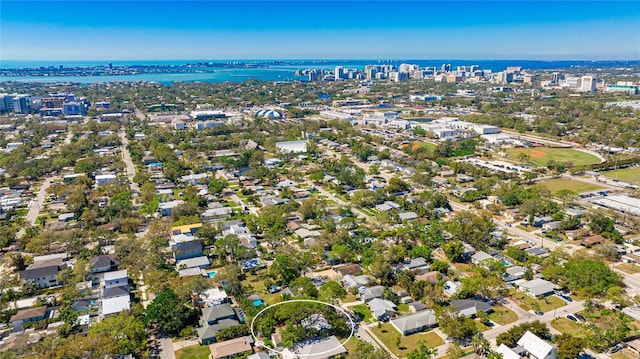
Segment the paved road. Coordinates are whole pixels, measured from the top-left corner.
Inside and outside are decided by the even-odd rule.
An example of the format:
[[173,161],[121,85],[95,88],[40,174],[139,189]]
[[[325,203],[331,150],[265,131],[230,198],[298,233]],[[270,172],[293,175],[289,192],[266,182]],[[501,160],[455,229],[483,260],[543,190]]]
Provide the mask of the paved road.
[[163,359],[176,359],[174,354],[173,345],[170,338],[159,338],[158,341],[160,345],[160,358]]
[[[37,218],[45,203],[46,196],[47,194],[47,190],[53,182],[53,178],[47,178],[44,182],[37,195],[30,203],[28,212],[25,219],[30,225],[35,225]],[[73,132],[69,131],[62,145],[69,145],[73,136]],[[18,234],[18,239],[24,235],[24,229],[21,229]]]
[[130,183],[131,188],[133,192],[132,199],[132,204],[136,205],[135,204],[135,199],[140,191],[139,185],[133,180],[135,176],[136,172],[130,153],[127,147],[129,142],[124,131],[120,131],[120,136],[122,144],[122,151],[123,159],[125,163],[125,168],[128,179]]

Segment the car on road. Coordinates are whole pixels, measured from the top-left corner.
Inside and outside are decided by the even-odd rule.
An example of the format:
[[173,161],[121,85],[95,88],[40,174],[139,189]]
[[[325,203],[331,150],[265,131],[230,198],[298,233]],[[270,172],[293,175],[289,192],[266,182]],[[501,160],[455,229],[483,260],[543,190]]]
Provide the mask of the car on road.
[[544,313],[541,311],[535,311],[535,314],[539,316],[542,316]]
[[570,315],[565,316],[570,320],[576,322],[578,321],[577,318],[572,315],[568,314]]
[[579,320],[583,322],[587,321],[586,320],[582,315],[578,313],[574,313],[573,315]]

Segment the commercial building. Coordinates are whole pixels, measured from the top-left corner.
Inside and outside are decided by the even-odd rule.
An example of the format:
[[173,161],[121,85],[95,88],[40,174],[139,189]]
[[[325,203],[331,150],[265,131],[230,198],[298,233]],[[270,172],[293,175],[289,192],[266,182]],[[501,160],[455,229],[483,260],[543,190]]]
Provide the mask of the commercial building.
[[596,80],[595,76],[588,75],[586,76],[582,76],[580,80],[580,91],[589,92],[597,91],[596,90]]

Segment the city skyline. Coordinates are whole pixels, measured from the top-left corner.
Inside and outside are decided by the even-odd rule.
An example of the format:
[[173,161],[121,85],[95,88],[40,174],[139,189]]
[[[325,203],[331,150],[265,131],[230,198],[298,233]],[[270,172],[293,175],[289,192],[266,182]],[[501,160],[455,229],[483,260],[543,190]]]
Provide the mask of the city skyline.
[[540,2],[517,1],[513,2],[459,1],[448,2],[422,1],[395,2],[325,1],[319,2],[291,1],[285,2],[251,1],[229,2],[215,1],[179,2],[174,1],[100,2],[59,1],[47,2],[25,1],[3,1],[0,16],[0,60],[115,60],[254,59],[361,59],[382,58],[445,59],[616,60],[634,60],[640,58],[640,36],[634,29],[640,28],[640,3],[632,1],[620,2]]

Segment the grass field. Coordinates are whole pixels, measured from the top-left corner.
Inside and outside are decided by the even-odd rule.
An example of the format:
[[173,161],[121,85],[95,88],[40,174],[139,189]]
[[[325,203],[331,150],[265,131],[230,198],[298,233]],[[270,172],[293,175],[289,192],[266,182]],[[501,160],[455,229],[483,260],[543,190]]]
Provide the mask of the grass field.
[[397,339],[400,334],[390,323],[384,323],[380,328],[376,327],[371,328],[371,330],[381,342],[390,349],[393,353],[399,357],[406,357],[409,353],[418,348],[420,342],[422,341],[428,348],[433,348],[444,344],[444,340],[439,335],[432,331],[413,334],[405,337],[401,336],[400,345],[396,345]]
[[590,183],[574,180],[570,179],[559,178],[537,182],[543,185],[552,193],[556,193],[562,190],[569,190],[577,194],[579,193],[595,191],[603,188],[603,187]]
[[438,147],[434,144],[427,142],[413,142],[412,145],[412,149],[415,150],[421,148],[425,148],[427,151],[432,152]]
[[551,323],[551,326],[560,332],[564,334],[570,334],[577,337],[585,337],[586,333],[582,324],[577,323],[570,320],[565,317],[555,318]]
[[516,300],[522,309],[527,310],[533,309],[533,303],[538,303],[542,312],[546,312],[565,306],[566,302],[559,298],[555,296],[549,296],[545,298],[541,299],[537,299],[530,296],[519,291],[516,296],[517,298]]
[[553,160],[557,162],[566,163],[570,162],[575,166],[581,166],[600,163],[599,158],[591,154],[568,148],[507,148],[506,151],[509,159],[516,162],[520,162],[519,155],[520,153],[524,153],[530,156],[528,162],[539,167],[546,167],[549,160]]
[[209,347],[205,345],[195,345],[193,346],[187,347],[179,350],[175,352],[176,359],[208,359],[211,353]]
[[489,319],[496,323],[500,325],[505,325],[514,322],[518,319],[517,314],[512,311],[504,306],[498,305],[493,308],[493,312],[489,314]]
[[363,304],[359,305],[357,305],[349,308],[354,311],[359,318],[366,323],[369,323],[372,319],[372,315],[367,305]]
[[618,179],[625,182],[636,184],[640,184],[640,167],[631,168],[621,169],[609,171],[599,172],[604,175],[611,178]]

